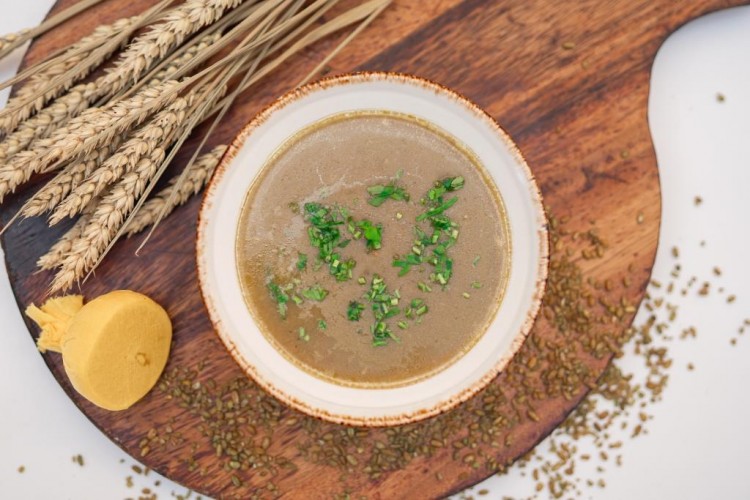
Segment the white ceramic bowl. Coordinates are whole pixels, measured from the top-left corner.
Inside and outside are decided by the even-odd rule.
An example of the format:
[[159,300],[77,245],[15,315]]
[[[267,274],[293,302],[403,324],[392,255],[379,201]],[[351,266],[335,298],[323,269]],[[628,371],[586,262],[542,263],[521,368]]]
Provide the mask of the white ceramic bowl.
[[[546,223],[539,191],[528,167],[514,143],[490,116],[462,96],[437,84],[407,75],[380,73],[363,73],[325,79],[290,92],[260,113],[236,138],[219,166],[205,194],[198,227],[197,254],[200,285],[207,309],[218,334],[233,357],[258,384],[287,404],[310,415],[345,424],[375,426],[403,424],[432,416],[449,409],[466,400],[490,382],[507,364],[527,336],[539,308],[547,273],[548,243]],[[336,114],[360,110],[385,110],[412,115],[427,121],[458,139],[481,160],[497,186],[506,208],[511,234],[511,266],[506,292],[496,315],[485,334],[462,358],[433,376],[405,386],[381,389],[355,388],[335,384],[310,375],[287,360],[261,333],[245,303],[239,279],[235,246],[241,209],[250,185],[268,159],[290,136],[318,121]]]

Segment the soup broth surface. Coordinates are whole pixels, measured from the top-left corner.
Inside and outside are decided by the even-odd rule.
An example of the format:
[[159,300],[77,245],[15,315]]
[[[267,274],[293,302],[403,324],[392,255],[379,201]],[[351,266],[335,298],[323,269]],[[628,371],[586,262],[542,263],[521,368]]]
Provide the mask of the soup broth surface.
[[[376,111],[333,116],[308,128],[288,140],[263,168],[247,194],[240,219],[236,249],[239,274],[245,301],[265,337],[292,363],[316,376],[338,384],[359,387],[391,387],[412,383],[444,369],[468,351],[484,333],[496,312],[505,290],[510,261],[508,225],[500,195],[477,159],[454,139],[433,126],[409,116]],[[443,213],[457,224],[457,240],[447,251],[452,261],[452,274],[446,286],[434,281],[434,267],[427,262],[411,267],[408,273],[399,277],[400,268],[392,266],[393,259],[412,253],[416,226],[432,235],[429,221],[416,222],[417,217],[429,209],[421,201],[438,180],[460,176],[465,181],[462,188],[444,196],[459,199]],[[318,249],[311,244],[305,210],[306,203],[318,203],[330,208],[343,207],[355,221],[366,220],[382,226],[381,249],[368,249],[364,239],[354,239],[345,224],[339,227],[342,240],[353,240],[335,251],[356,263],[351,280],[339,281],[330,273],[328,263],[318,261]],[[375,275],[381,277],[391,295],[398,289],[398,314],[385,320],[394,337],[384,345],[374,347],[371,327],[377,322],[366,297]],[[368,187],[393,183],[409,193],[409,201],[389,199],[376,208],[369,203]],[[283,319],[271,283],[280,286],[289,299]],[[414,298],[423,301],[428,310],[420,315],[404,316]],[[327,292],[323,301],[304,298],[301,291],[317,286]],[[355,300],[365,307],[358,322],[348,318],[349,306]]]

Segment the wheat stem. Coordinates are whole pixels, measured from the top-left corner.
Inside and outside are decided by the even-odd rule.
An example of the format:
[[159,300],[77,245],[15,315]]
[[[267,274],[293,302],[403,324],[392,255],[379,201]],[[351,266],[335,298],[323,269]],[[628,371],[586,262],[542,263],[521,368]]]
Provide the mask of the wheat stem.
[[391,2],[393,0],[386,0],[363,21],[328,54],[326,56],[297,86],[301,86],[305,84],[316,75],[355,38],[385,10]]
[[20,152],[0,167],[0,201],[24,182],[28,181],[33,174],[55,170],[64,163],[99,147],[113,138],[141,122],[153,113],[167,105],[177,97],[177,90],[182,87],[180,83],[170,80],[145,89],[128,99],[115,102],[103,108],[93,108],[70,120],[65,126],[58,129],[48,138],[35,140],[27,151]]
[[[276,67],[293,54],[321,38],[342,28],[362,20],[369,24],[380,11],[389,4],[391,0],[372,0],[339,16],[307,34],[295,43],[280,56],[266,66],[259,73],[267,74],[269,66]],[[124,227],[128,225],[143,203],[146,197],[170,160],[167,160],[155,177],[155,181],[147,187],[144,198],[139,201],[132,215],[127,219],[125,224],[112,239],[106,249],[104,249],[94,267],[103,259],[124,231]],[[233,94],[224,99],[218,107],[228,105],[237,94],[259,79],[256,72],[251,78],[252,70],[239,85]],[[152,227],[148,235],[141,244],[135,254],[142,248],[156,227],[156,222]],[[181,184],[185,179],[185,172],[176,180],[177,189],[181,188]],[[236,55],[244,53],[246,49],[236,50]],[[210,116],[214,111],[209,111],[206,116]],[[195,160],[195,152],[191,161]],[[343,42],[348,43],[349,38]],[[232,58],[230,54],[226,59]]]
[[70,249],[61,261],[58,272],[52,282],[50,289],[51,293],[67,290],[85,274],[93,269],[100,256],[132,210],[136,199],[143,191],[147,182],[153,177],[158,167],[164,161],[165,151],[159,148],[152,152],[150,156],[141,159],[135,171],[128,173],[101,198],[78,238],[73,241]]
[[7,133],[13,130],[20,121],[24,120],[40,109],[51,99],[70,87],[74,82],[86,75],[108,57],[123,43],[128,39],[133,32],[152,19],[163,8],[172,0],[162,0],[162,2],[148,10],[125,28],[108,39],[100,46],[88,53],[84,58],[62,74],[53,77],[38,89],[35,94],[11,100],[0,113],[0,129]]
[[140,159],[144,156],[148,156],[156,148],[165,144],[169,144],[177,131],[181,128],[198,93],[194,91],[184,98],[179,97],[167,107],[158,113],[147,123],[134,132],[131,137],[111,156],[97,169],[84,179],[56,209],[50,218],[50,225],[56,224],[66,217],[73,217],[78,213],[89,203],[90,199],[98,195],[113,183],[120,179],[122,175],[133,170]]
[[[163,206],[162,211],[152,223],[152,227],[148,234],[136,251],[136,255],[148,241],[161,220],[168,215],[176,201],[176,197],[182,190],[182,184],[188,181],[192,171],[192,166],[207,140],[227,111],[232,103],[240,93],[243,86],[250,78],[256,70],[261,61],[265,58],[271,46],[271,41],[267,41],[258,54],[233,92],[224,100],[225,104],[220,107],[218,114],[212,122],[208,130],[204,133],[201,141],[183,170],[182,174],[177,177],[175,181],[176,188],[172,192],[169,198]],[[279,4],[269,15],[269,16],[244,38],[235,50],[236,52],[258,35],[262,36],[266,33],[273,22],[285,7],[292,3],[288,0]],[[296,0],[281,18],[282,24],[296,14],[303,5],[304,0]],[[244,61],[239,60],[230,71],[229,78],[243,67]],[[210,108],[206,107],[207,116],[211,116]],[[222,86],[227,80],[218,83]]]

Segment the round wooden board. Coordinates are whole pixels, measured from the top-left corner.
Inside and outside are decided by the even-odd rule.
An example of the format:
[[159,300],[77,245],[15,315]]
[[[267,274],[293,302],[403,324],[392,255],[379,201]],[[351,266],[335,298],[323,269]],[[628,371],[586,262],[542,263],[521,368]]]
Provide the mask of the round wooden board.
[[[646,116],[650,68],[661,42],[678,26],[709,11],[742,3],[736,0],[598,2],[448,0],[397,0],[381,17],[332,62],[331,73],[361,69],[409,72],[454,88],[483,107],[500,122],[519,145],[540,184],[549,212],[569,218],[568,230],[585,232],[594,226],[609,246],[603,259],[581,259],[578,252],[573,257],[586,277],[618,283],[627,275],[634,285],[610,293],[612,299],[637,304],[643,296],[655,255],[660,219],[659,179]],[[526,371],[527,358],[515,364],[491,384],[491,394],[501,394],[487,410],[512,427],[512,440],[500,424],[495,439],[477,445],[469,454],[483,459],[477,468],[450,444],[472,425],[465,419],[454,435],[439,435],[440,422],[433,420],[392,431],[378,430],[350,441],[343,454],[326,460],[345,460],[350,453],[360,458],[347,474],[324,463],[315,464],[301,451],[316,445],[316,440],[347,435],[340,426],[317,422],[280,405],[249,382],[215,336],[200,298],[195,266],[195,229],[199,202],[197,197],[163,223],[140,256],[133,255],[140,238],[120,242],[81,291],[87,298],[122,287],[146,293],[166,307],[175,325],[174,347],[167,370],[196,370],[192,387],[156,389],[128,411],[110,413],[94,407],[71,390],[58,355],[44,355],[49,368],[71,398],[104,433],[144,464],[195,490],[218,497],[284,494],[291,498],[327,498],[343,492],[375,498],[437,498],[473,484],[494,472],[485,462],[507,464],[525,453],[558,425],[585,394],[585,388],[566,396],[531,398],[520,410],[509,383],[522,377],[532,386],[547,377],[546,361]],[[20,307],[43,301],[50,274],[34,274],[36,260],[66,228],[48,229],[43,220],[29,220],[13,225],[2,237],[11,284]],[[250,93],[244,95],[211,139],[211,144],[227,143],[256,112],[305,76],[335,40],[326,40],[292,61]],[[142,10],[156,0],[109,0],[36,41],[25,58],[27,64],[70,42],[99,25]],[[277,457],[269,468],[231,470],[226,452],[218,458],[212,438],[228,428],[217,423],[217,411],[248,419],[244,441],[249,455]],[[396,462],[400,467],[373,480],[361,468],[375,442],[392,440],[395,431],[413,436]],[[555,354],[544,350],[568,341],[547,320],[539,318],[529,339],[535,344],[518,356],[538,355],[542,361]],[[602,373],[610,357],[580,356],[590,384]],[[1,219],[6,222],[32,190],[28,189],[9,199],[2,208]],[[619,336],[632,320],[632,313],[608,327],[612,338]],[[432,448],[429,442],[445,438],[445,448]],[[54,11],[73,4],[75,0],[60,0]],[[242,409],[226,410],[228,401],[238,401]],[[238,487],[230,479],[234,473],[243,483]],[[487,403],[475,400],[468,403],[487,408]],[[192,151],[187,145],[178,164]],[[38,331],[29,322],[29,330],[34,338]],[[286,459],[295,467],[278,467]],[[266,427],[252,419],[273,422]],[[141,455],[146,438],[149,453]],[[267,489],[270,478],[276,490]]]

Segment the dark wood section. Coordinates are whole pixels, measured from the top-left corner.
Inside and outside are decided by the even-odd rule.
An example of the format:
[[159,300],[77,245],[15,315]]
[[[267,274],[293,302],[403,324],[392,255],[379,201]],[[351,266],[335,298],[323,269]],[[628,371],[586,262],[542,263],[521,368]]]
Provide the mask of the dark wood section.
[[[587,231],[594,224],[609,246],[605,258],[578,262],[586,275],[601,280],[630,276],[635,284],[622,293],[633,304],[642,298],[656,251],[660,216],[659,179],[647,121],[650,69],[659,46],[670,33],[687,21],[714,10],[742,3],[738,0],[636,0],[632,1],[476,0],[395,0],[394,5],[331,63],[330,74],[355,70],[386,70],[413,73],[452,87],[485,108],[514,137],[538,180],[551,213],[570,217],[569,230]],[[128,288],[148,294],[167,308],[175,327],[174,347],[167,370],[206,365],[198,380],[214,379],[220,385],[234,379],[243,380],[243,374],[215,336],[200,297],[196,275],[194,243],[199,199],[195,199],[163,222],[139,257],[133,254],[141,238],[120,242],[81,291],[89,298],[114,289]],[[67,382],[59,355],[44,355],[49,368],[71,398],[103,432],[134,457],[186,486],[219,497],[248,497],[255,487],[265,487],[268,478],[255,471],[238,470],[243,487],[233,485],[226,457],[218,458],[209,439],[201,435],[202,417],[158,388],[128,411],[113,413],[99,410],[78,396]],[[311,437],[302,416],[281,407],[281,424],[267,431],[272,443],[267,452],[290,459],[296,469],[279,469],[272,481],[288,498],[328,498],[345,490],[373,498],[435,498],[475,483],[493,472],[485,467],[473,468],[452,459],[449,449],[408,461],[404,467],[372,481],[356,467],[340,484],[340,471],[327,465],[314,465],[302,456],[298,447]],[[20,307],[43,301],[50,274],[34,274],[36,260],[65,229],[48,229],[42,219],[15,223],[2,237],[9,276]],[[262,108],[305,76],[335,40],[327,40],[298,57],[241,99],[211,139],[211,144],[226,143]],[[505,464],[524,454],[555,427],[585,394],[581,390],[571,398],[543,399],[534,403],[538,421],[523,419],[515,426],[513,442],[506,446],[479,445],[479,450]],[[96,25],[143,10],[155,0],[110,0],[36,41],[25,59],[28,63],[68,43]],[[187,439],[165,447],[154,446],[141,458],[140,442],[154,426],[161,432],[169,423]],[[31,191],[26,190],[10,198],[2,208],[1,219],[5,223]],[[532,333],[536,339],[554,338],[556,331],[547,321],[538,320]],[[587,369],[595,375],[603,372],[608,359],[586,358]],[[363,438],[365,448],[384,436],[382,430]],[[625,322],[611,325],[615,336],[633,319],[631,313]],[[507,387],[507,372],[492,384]],[[185,458],[194,457],[199,467],[191,469]],[[334,433],[339,427],[322,423],[322,428]],[[75,2],[60,0],[54,11]],[[189,144],[177,164],[190,152]],[[247,393],[263,398],[251,387]],[[32,338],[37,330],[29,323]]]

